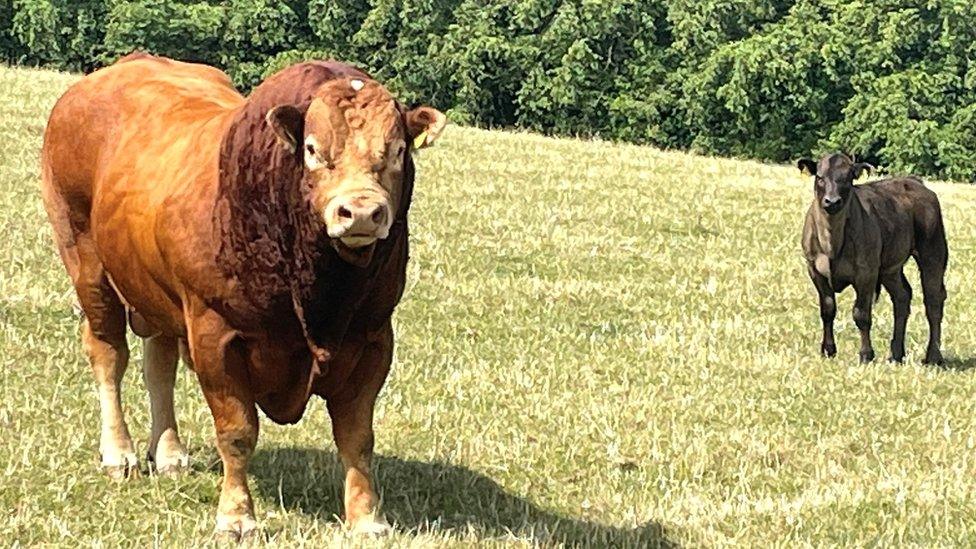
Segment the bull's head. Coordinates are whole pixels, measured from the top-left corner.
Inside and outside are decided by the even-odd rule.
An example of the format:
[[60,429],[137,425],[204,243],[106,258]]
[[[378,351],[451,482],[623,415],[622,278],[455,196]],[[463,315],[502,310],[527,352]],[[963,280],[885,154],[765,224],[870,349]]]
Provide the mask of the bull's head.
[[446,125],[446,117],[435,109],[423,106],[408,110],[403,109],[382,85],[370,79],[340,78],[324,83],[316,92],[304,116],[295,105],[280,105],[268,111],[267,120],[283,145],[304,158],[304,176],[312,189],[312,202],[336,248],[344,259],[359,263],[355,258],[368,257],[376,241],[387,237],[399,208],[402,195],[404,165],[411,148],[423,148],[434,142]]
[[848,202],[851,193],[853,189],[853,182],[865,172],[873,171],[873,165],[861,162],[855,162],[845,154],[835,153],[822,157],[818,163],[806,158],[798,160],[797,165],[800,170],[814,176],[815,184],[814,189],[817,202],[829,216],[839,213]]

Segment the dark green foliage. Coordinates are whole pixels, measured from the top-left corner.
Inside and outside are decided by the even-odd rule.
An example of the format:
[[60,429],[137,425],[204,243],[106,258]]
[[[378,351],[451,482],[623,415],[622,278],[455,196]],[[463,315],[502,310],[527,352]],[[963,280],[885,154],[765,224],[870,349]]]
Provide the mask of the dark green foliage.
[[425,101],[446,110],[455,122],[502,127],[521,127],[549,133],[598,136],[703,152],[783,161],[839,148],[898,171],[976,181],[976,9],[970,0],[310,0],[197,0],[10,0],[0,3],[0,55],[8,62],[89,71],[135,49],[221,66],[245,91],[277,69],[303,59],[330,57],[356,63],[386,83],[407,103]]
[[106,23],[105,50],[104,61],[108,62],[137,49],[185,60],[216,64],[226,61],[220,50],[225,40],[224,34],[229,31],[229,9],[216,2],[175,2],[156,0],[109,0],[110,8]]
[[49,65],[73,71],[92,70],[98,66],[98,56],[104,37],[104,27],[101,23],[106,13],[106,3],[101,0],[9,0],[0,4],[0,51],[8,62],[38,65]]

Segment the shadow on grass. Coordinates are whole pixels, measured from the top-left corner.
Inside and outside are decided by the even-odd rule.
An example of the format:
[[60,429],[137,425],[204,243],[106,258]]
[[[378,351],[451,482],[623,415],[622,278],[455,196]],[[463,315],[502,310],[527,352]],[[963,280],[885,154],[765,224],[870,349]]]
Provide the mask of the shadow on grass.
[[960,358],[962,357],[946,357],[945,362],[939,367],[945,370],[957,372],[964,372],[974,368],[976,368],[976,357]]
[[[433,525],[438,532],[450,529],[462,534],[472,530],[482,538],[506,538],[513,535],[540,545],[561,544],[572,546],[620,547],[678,547],[668,539],[662,526],[654,521],[632,529],[609,526],[547,511],[514,494],[508,492],[492,479],[482,474],[458,465],[404,460],[395,457],[375,456],[374,466],[386,516],[398,529],[425,532]],[[341,480],[335,452],[305,448],[280,448],[256,452],[250,469],[255,488],[265,497],[279,502],[287,509],[315,516],[318,520],[333,521],[341,511]]]

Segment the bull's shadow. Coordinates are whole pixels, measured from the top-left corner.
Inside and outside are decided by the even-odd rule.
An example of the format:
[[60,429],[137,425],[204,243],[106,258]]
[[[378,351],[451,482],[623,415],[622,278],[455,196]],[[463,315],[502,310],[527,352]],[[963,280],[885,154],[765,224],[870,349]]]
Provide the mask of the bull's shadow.
[[[540,545],[564,544],[570,546],[626,547],[678,547],[668,539],[662,526],[653,522],[631,529],[619,528],[561,515],[542,509],[505,490],[490,478],[464,467],[445,463],[402,460],[395,457],[375,456],[374,468],[382,495],[384,514],[402,531],[425,531],[433,525],[441,532],[449,528],[462,534],[471,529],[481,537],[504,538],[514,535]],[[254,486],[264,497],[279,502],[287,509],[313,515],[317,520],[334,521],[341,510],[341,478],[335,452],[306,448],[277,448],[256,452],[250,468]]]

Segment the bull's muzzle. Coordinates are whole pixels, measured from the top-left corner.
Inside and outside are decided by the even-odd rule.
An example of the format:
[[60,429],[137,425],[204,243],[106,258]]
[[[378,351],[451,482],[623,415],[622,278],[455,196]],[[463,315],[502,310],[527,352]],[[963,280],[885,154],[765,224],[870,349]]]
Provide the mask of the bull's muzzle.
[[367,194],[355,194],[339,196],[330,201],[325,212],[325,219],[329,236],[338,239],[349,248],[357,248],[369,245],[388,236],[390,223],[390,208],[387,200],[382,196]]

